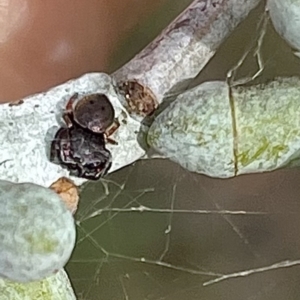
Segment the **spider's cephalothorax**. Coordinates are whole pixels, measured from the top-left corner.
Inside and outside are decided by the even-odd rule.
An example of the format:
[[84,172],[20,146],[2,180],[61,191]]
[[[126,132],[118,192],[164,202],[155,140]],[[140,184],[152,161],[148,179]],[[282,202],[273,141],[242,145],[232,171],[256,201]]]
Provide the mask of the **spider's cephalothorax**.
[[106,95],[98,93],[86,95],[80,97],[78,92],[71,97],[67,103],[63,117],[68,127],[70,127],[75,123],[82,127],[87,129],[95,133],[104,133],[113,125],[115,117],[114,109],[111,103]]

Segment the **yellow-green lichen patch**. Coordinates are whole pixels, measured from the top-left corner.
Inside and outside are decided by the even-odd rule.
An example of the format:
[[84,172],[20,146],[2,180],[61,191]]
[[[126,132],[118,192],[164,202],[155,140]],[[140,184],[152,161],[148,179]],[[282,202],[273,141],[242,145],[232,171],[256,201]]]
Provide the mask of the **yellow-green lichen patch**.
[[16,283],[8,280],[0,279],[0,299],[8,299],[41,300],[76,300],[75,296],[73,292],[67,275],[63,269],[62,269],[55,274],[44,279],[40,281],[27,283]]
[[295,78],[279,79],[269,84],[247,87],[234,88],[232,93],[235,103],[236,114],[237,134],[236,140],[238,153],[237,158],[238,174],[271,170],[279,168],[287,164],[297,149],[300,149],[300,80]]
[[24,204],[17,204],[19,205],[15,205],[14,208],[16,212],[21,218],[25,218],[27,216],[29,208],[28,209],[28,205]]
[[266,137],[262,137],[261,139],[257,140],[256,147],[253,149],[247,149],[247,150],[243,152],[240,150],[238,155],[238,159],[239,165],[240,163],[243,169],[252,163],[266,157],[267,161],[273,161],[274,164],[277,165],[279,160],[282,155],[288,151],[288,147],[286,145],[280,144],[276,145],[272,145],[272,141],[267,139]]
[[24,235],[24,239],[27,243],[28,241],[29,247],[30,247],[32,252],[35,253],[45,254],[54,252],[59,245],[59,241],[53,236],[50,236],[48,231],[44,229],[40,229],[42,230],[38,230],[33,233],[25,233]]

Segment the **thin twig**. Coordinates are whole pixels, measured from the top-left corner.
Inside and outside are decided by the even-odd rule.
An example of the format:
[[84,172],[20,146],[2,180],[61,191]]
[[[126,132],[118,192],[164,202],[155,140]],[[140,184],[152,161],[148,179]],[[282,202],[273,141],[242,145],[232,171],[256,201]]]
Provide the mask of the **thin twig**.
[[220,45],[225,39],[234,29],[248,14],[251,10],[257,6],[260,0],[196,0],[177,18],[151,43],[131,60],[112,75],[118,81],[127,81],[136,80],[141,84],[149,88],[155,95],[158,101],[161,102],[164,96],[171,89],[179,84],[195,77],[204,67],[212,57]]

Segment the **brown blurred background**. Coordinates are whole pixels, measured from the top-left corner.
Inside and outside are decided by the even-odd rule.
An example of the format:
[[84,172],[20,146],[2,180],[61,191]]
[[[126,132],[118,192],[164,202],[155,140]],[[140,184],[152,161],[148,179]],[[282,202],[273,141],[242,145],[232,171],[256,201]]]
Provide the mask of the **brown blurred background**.
[[110,62],[119,42],[125,38],[130,32],[134,28],[151,16],[156,10],[168,1],[166,0],[125,0],[121,1],[115,0],[90,0],[86,1],[76,0],[2,0],[0,4],[0,80],[1,84],[0,95],[0,102],[12,101],[49,88],[70,79],[91,71],[108,71],[111,66]]

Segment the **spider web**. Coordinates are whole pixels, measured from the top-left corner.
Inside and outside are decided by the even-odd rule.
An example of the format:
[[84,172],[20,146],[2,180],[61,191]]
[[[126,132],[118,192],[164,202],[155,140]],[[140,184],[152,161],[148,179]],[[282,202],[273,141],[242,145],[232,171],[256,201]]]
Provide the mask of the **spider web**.
[[78,228],[78,238],[76,247],[67,269],[77,295],[79,299],[156,299],[284,299],[290,290],[296,295],[300,293],[298,282],[300,258],[300,240],[298,236],[300,205],[298,199],[300,174],[297,170],[281,171],[259,175],[243,176],[228,180],[220,180],[190,173],[166,160],[155,159],[141,162],[112,174],[100,183],[88,183],[83,189],[79,210],[76,217]]
[[[101,300],[199,300],[266,300],[299,299],[300,260],[299,215],[300,211],[299,186],[300,174],[299,170],[282,170],[264,174],[246,175],[226,180],[208,178],[202,175],[190,173],[168,160],[154,159],[138,162],[108,176],[100,182],[87,184],[83,187],[79,209],[76,216],[78,235],[76,247],[67,269],[78,299]],[[266,26],[264,19],[259,22],[254,42],[246,49],[242,49],[245,53],[235,66],[227,74],[228,82],[233,85],[243,84],[258,79],[264,69],[264,79],[274,78],[274,74],[278,76],[279,65],[288,66],[290,71],[293,64],[275,50],[282,40],[266,38],[271,51],[267,58],[261,52]],[[231,57],[221,50],[199,80],[209,80],[209,73],[224,63],[224,57]],[[245,81],[239,81],[237,74],[242,64],[247,66],[241,74]],[[253,65],[256,71],[248,73]],[[265,65],[269,66],[269,70],[265,72]]]

